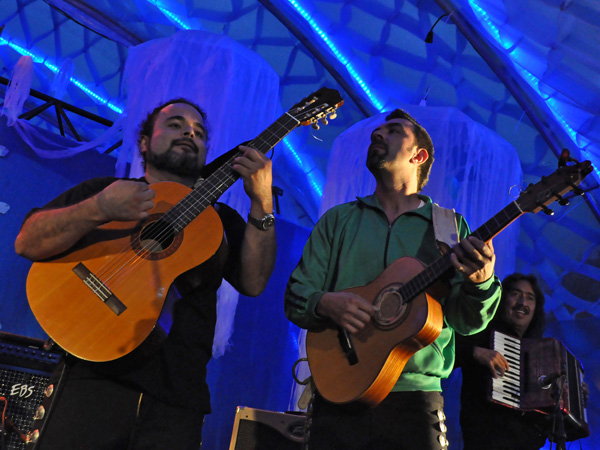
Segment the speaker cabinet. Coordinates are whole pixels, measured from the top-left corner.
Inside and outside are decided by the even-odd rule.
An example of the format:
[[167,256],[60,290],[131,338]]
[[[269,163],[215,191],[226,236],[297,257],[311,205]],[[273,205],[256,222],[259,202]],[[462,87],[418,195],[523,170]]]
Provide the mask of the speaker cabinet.
[[286,413],[269,411],[244,407],[237,407],[231,442],[228,450],[302,450],[305,432],[306,418],[305,413]]
[[21,450],[26,448],[26,437],[30,431],[35,416],[46,395],[51,375],[61,359],[61,354],[48,350],[44,341],[8,333],[0,332],[0,398],[0,412],[4,409],[6,401],[6,410],[4,420],[5,434],[3,438],[6,450]]

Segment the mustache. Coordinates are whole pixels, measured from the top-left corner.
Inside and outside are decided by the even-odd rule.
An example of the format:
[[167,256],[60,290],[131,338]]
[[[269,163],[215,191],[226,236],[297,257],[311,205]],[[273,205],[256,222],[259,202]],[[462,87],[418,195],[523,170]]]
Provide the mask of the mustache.
[[179,145],[186,144],[192,147],[192,148],[196,154],[199,152],[199,148],[193,140],[189,138],[182,138],[174,140],[171,143],[171,147],[173,147]]
[[529,314],[530,312],[530,308],[526,306],[522,305],[519,305],[512,308],[515,311],[522,311],[526,314]]

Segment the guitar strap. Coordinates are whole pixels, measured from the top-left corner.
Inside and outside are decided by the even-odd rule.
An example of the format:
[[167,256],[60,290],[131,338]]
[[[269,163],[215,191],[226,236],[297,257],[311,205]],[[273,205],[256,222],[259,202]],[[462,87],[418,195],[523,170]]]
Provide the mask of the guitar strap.
[[432,218],[436,242],[441,254],[445,254],[450,248],[458,243],[458,231],[455,212],[453,209],[444,208],[433,202],[432,213]]

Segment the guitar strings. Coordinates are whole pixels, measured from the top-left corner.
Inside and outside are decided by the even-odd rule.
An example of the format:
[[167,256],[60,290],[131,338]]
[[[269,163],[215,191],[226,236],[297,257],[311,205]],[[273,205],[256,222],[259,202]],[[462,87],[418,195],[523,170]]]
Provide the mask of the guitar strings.
[[[450,257],[451,251],[439,258],[398,289],[401,293],[402,298],[409,302],[425,289],[433,284],[439,278],[438,274],[442,274],[452,267]],[[516,202],[512,202],[473,232],[469,236],[474,236],[481,240],[486,241],[492,238],[523,214],[522,210]]]
[[[192,220],[212,203],[213,198],[205,196],[201,196],[198,200],[204,200],[206,204],[198,208],[197,205],[200,201],[189,201],[191,196],[188,196],[179,203],[183,205],[188,204],[187,208],[183,212],[180,216],[174,219],[173,224],[178,228],[183,229],[187,223],[180,227],[178,223],[182,216],[186,219],[183,221],[188,223]],[[230,172],[226,172],[221,169],[229,167],[233,161],[240,154],[237,154],[224,164],[217,172],[215,177],[210,177],[202,184],[212,184],[213,191],[218,191],[221,195],[225,190],[220,190],[223,184],[229,182],[233,182],[237,180],[239,176]],[[161,233],[156,235],[148,235],[149,239],[154,241],[161,241],[163,238],[172,231],[168,229]],[[275,145],[267,142],[262,142],[264,148],[258,145],[254,146],[264,154]],[[157,242],[155,246],[149,247],[149,251],[141,253],[140,257],[156,250],[161,242]],[[276,139],[275,143],[281,139],[277,134],[271,133]],[[261,135],[251,142],[252,145],[256,141],[261,140]],[[187,213],[194,209],[189,219]],[[221,179],[218,179],[219,171],[221,172]],[[213,183],[213,178],[216,178],[217,183]],[[165,215],[170,213],[173,210],[169,210]],[[292,130],[290,128],[286,134]],[[265,130],[269,132],[270,130]]]
[[[136,252],[128,260],[124,261],[128,256],[130,249],[129,245],[124,248],[114,257],[102,266],[96,277],[108,287],[109,284],[116,287],[123,278],[129,275],[138,261],[159,249],[162,245],[160,241],[172,233],[168,226],[162,231],[159,226],[157,232],[148,235],[148,239],[155,243],[149,246],[140,246],[141,250]],[[299,121],[287,113],[256,138],[247,144],[265,153],[282,139],[270,129],[276,126],[286,131],[285,136],[299,125]],[[183,216],[187,220],[187,214],[194,208],[196,213],[192,212],[192,220],[212,203],[210,196],[200,195],[199,199],[208,203],[199,210],[196,206],[200,201],[190,201],[193,191],[182,199],[179,203],[184,208],[182,213],[174,219],[173,225],[177,225]],[[226,182],[235,182],[240,177],[229,173],[218,174],[225,167],[230,167],[233,161],[240,154],[236,154],[215,172],[215,177],[211,176],[202,184],[203,188],[206,183],[213,184],[213,188],[217,190]],[[262,136],[269,133],[277,139],[273,144],[269,144]],[[278,125],[282,118],[288,119],[284,126]],[[163,215],[161,219],[175,208],[173,207]],[[290,129],[290,122],[296,123]],[[214,178],[220,183],[214,185]],[[221,195],[225,191],[219,191]],[[291,121],[286,115],[292,118]],[[256,141],[260,141],[258,146]],[[221,175],[221,180],[217,177]]]
[[[115,282],[129,274],[132,270],[125,270],[125,267],[132,266],[142,258],[158,250],[162,245],[162,241],[172,232],[168,224],[162,231],[160,225],[155,233],[150,233],[146,238],[154,244],[144,246],[140,245],[141,251],[135,252],[131,258],[127,261],[123,262],[116,259],[112,262],[122,264],[103,282],[107,283],[116,276]],[[204,200],[207,204],[201,208],[197,208],[198,201],[190,201],[190,198],[195,196],[200,191],[196,191],[189,194],[181,200],[179,209],[183,208],[182,214],[174,219],[172,225],[178,228],[179,222],[188,218],[187,214],[194,208],[196,213],[201,212],[210,204],[210,198],[206,196],[201,195],[198,200]],[[217,184],[212,185],[217,191],[223,183],[235,181],[237,177],[231,174],[223,173],[225,171],[219,170],[215,173],[215,177],[209,177],[207,180],[211,185],[216,177]],[[236,154],[225,163],[222,167],[229,167],[238,154]],[[123,254],[128,253],[130,247],[126,247],[121,253]],[[108,270],[104,270],[99,276],[104,278]],[[171,212],[173,208],[163,215],[163,217]],[[192,219],[198,215],[192,212]],[[119,283],[110,283],[112,285]]]
[[[170,228],[163,231],[158,227],[158,234],[149,234],[148,239],[156,243],[149,246],[142,247],[142,251],[138,252],[118,269],[108,280],[114,277],[112,285],[117,285],[119,280],[130,274],[134,264],[142,258],[155,251],[161,247],[161,241],[171,232]],[[183,222],[189,222],[188,213],[193,209],[196,211],[191,214],[191,221],[212,203],[213,198],[201,195],[199,199],[207,203],[200,208],[197,207],[198,201],[188,201],[193,196],[187,196],[179,203],[185,207],[181,215],[174,218],[173,225],[176,228],[184,228],[178,225],[182,218],[186,218]],[[228,173],[221,169],[230,167],[232,162],[239,154],[236,154],[225,164],[217,172],[215,177],[209,177],[203,185],[207,182],[213,185],[213,190],[217,190],[221,195],[224,191],[220,190],[223,184],[228,182],[232,183],[240,177],[228,171]],[[276,134],[271,132],[269,128],[267,131],[273,135],[276,139],[274,145],[267,142],[261,142],[262,145],[254,145],[256,141],[262,140],[261,135],[250,143],[264,153],[274,146],[281,138]],[[124,270],[128,265],[131,270]],[[165,215],[173,211],[171,208]],[[289,133],[294,127],[285,132]],[[217,183],[213,184],[213,178]],[[221,179],[219,179],[219,173],[220,171]]]

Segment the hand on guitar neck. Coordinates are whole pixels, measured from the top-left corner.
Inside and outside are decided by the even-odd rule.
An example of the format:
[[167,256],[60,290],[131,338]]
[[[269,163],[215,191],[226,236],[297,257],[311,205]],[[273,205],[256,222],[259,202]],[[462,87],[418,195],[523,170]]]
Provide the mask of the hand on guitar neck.
[[239,148],[241,155],[235,158],[233,162],[232,169],[239,174],[243,181],[245,192],[251,200],[251,214],[257,217],[261,217],[265,214],[273,212],[273,198],[271,190],[272,180],[271,160],[262,153],[252,148],[245,146],[240,146]]
[[453,247],[451,256],[450,257],[453,267],[464,275],[467,279],[476,284],[483,283],[492,277],[494,273],[495,257],[494,249],[491,239],[486,243],[473,236],[469,236]]

